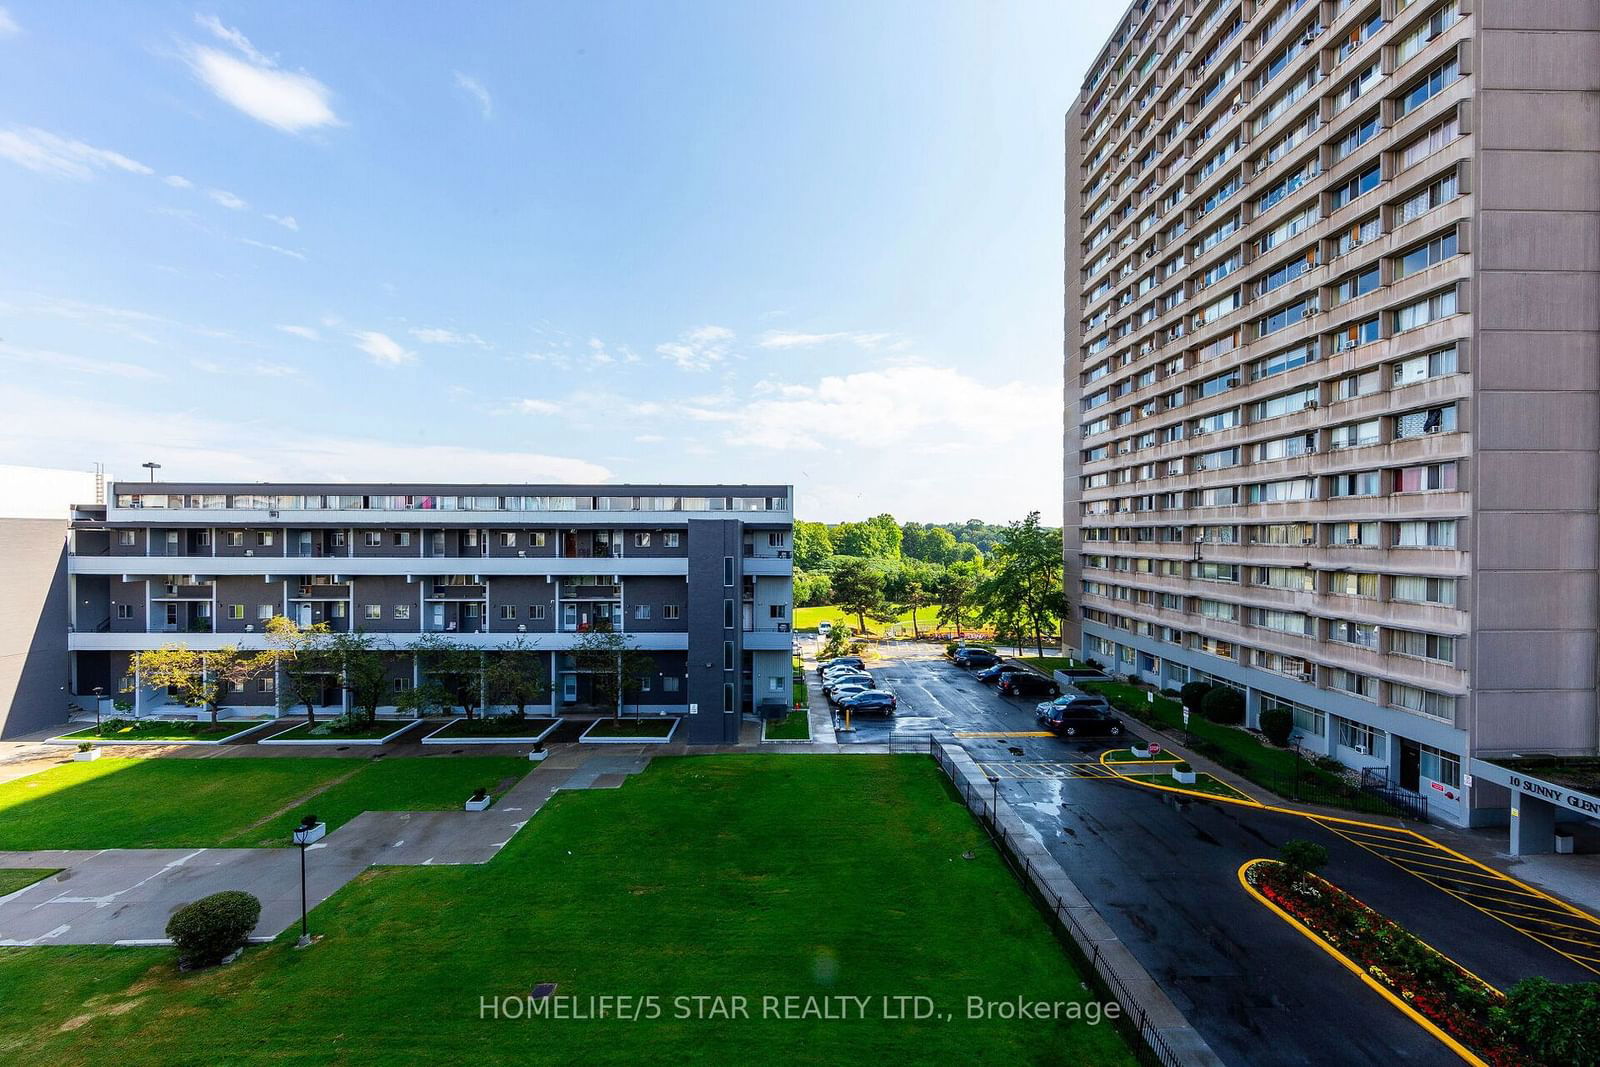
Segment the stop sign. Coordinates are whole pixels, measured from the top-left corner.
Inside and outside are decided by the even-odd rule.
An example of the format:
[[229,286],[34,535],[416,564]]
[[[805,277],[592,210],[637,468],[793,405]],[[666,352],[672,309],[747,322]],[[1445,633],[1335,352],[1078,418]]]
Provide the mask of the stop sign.
[[1148,750],[1152,756],[1158,755],[1161,751],[1161,747],[1159,743],[1152,743],[1148,746]]

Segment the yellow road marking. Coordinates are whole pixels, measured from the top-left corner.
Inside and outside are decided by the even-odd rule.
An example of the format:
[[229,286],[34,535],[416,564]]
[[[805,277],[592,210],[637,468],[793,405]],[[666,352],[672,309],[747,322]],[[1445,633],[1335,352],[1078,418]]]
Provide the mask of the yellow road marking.
[[956,738],[982,739],[989,738],[1010,738],[1014,737],[1029,738],[1044,738],[1056,736],[1054,734],[1044,731],[990,732],[962,731],[956,731],[951,735]]
[[1400,997],[1368,974],[1366,970],[1351,960],[1297,919],[1250,885],[1245,873],[1250,866],[1263,860],[1256,859],[1247,861],[1240,866],[1237,873],[1240,883],[1251,896],[1271,910],[1298,932],[1320,948],[1465,1061],[1477,1067],[1489,1067],[1484,1061],[1409,1005]]

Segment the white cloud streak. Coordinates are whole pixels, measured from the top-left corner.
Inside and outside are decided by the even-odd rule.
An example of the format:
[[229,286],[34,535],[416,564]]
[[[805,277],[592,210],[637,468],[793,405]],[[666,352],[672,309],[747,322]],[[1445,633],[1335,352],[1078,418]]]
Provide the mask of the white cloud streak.
[[10,37],[20,33],[21,29],[5,7],[0,7],[0,38]]
[[475,77],[456,70],[454,74],[455,85],[467,93],[476,101],[483,119],[487,121],[493,116],[493,102],[491,96],[480,80]]
[[730,353],[729,347],[736,334],[724,327],[713,325],[704,325],[688,331],[675,341],[657,345],[657,352],[681,370],[695,372],[704,372],[725,361]]
[[376,331],[359,331],[354,334],[356,347],[367,354],[374,363],[383,366],[397,366],[417,361],[414,353],[407,350],[386,334]]
[[298,221],[292,215],[282,216],[271,214],[264,215],[267,219],[283,227],[292,231],[298,232],[300,228]]
[[233,210],[241,210],[249,206],[243,199],[228,191],[219,189],[209,189],[206,193],[207,197],[220,206]]
[[848,343],[868,351],[874,351],[894,336],[888,333],[851,332],[813,333],[773,330],[765,332],[756,344],[765,349],[780,349],[805,348],[836,343]]
[[277,254],[304,262],[307,258],[304,253],[291,249],[265,242],[258,241],[250,238],[240,238],[241,242],[250,246],[273,252]]
[[238,55],[204,45],[192,45],[188,58],[195,76],[218,98],[260,122],[285,132],[294,133],[342,124],[331,104],[331,90],[309,73],[280,70],[274,60],[258,51],[241,31],[225,26],[216,16],[197,16],[197,23],[237,51]]
[[311,341],[321,341],[321,335],[315,328],[301,325],[289,324],[280,324],[276,326],[279,331]]
[[445,328],[421,327],[410,329],[410,334],[422,343],[444,345],[471,345],[481,347],[491,347],[476,333],[464,333]]
[[88,179],[98,172],[116,170],[142,175],[152,175],[151,168],[118,152],[97,147],[33,127],[14,127],[0,131],[0,156],[30,170],[52,176]]

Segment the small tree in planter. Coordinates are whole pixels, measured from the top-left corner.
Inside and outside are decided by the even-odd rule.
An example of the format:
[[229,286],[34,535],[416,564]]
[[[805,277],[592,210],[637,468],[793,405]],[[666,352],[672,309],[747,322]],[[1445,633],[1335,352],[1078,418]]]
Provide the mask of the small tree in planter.
[[303,629],[285,616],[274,616],[266,625],[268,640],[276,650],[278,663],[283,667],[283,683],[278,689],[279,706],[286,711],[298,705],[304,706],[308,724],[315,727],[316,721],[315,709],[323,700],[330,676],[337,668],[327,649],[330,632],[328,625],[322,622]]
[[444,689],[449,707],[461,706],[468,720],[474,719],[483,699],[484,671],[484,654],[475,649],[468,648],[440,634],[423,634],[414,645],[425,674]]
[[337,670],[341,687],[349,693],[352,718],[368,723],[376,721],[377,709],[385,694],[384,684],[387,678],[384,643],[363,631],[358,630],[350,633],[335,633],[326,638],[322,651],[333,668]]
[[550,689],[545,653],[537,650],[525,636],[519,635],[498,651],[488,656],[486,679],[490,702],[494,704],[509,704],[515,708],[514,717],[519,723],[526,719],[526,709],[529,704],[548,696]]
[[1192,785],[1196,783],[1196,773],[1190,763],[1184,761],[1176,764],[1172,769],[1172,778],[1181,784]]
[[449,699],[449,695],[439,683],[432,679],[423,679],[419,684],[407,688],[396,694],[396,706],[399,713],[421,718],[433,713],[441,712]]
[[572,652],[577,670],[589,674],[596,704],[602,701],[613,706],[613,718],[620,718],[625,695],[653,673],[655,666],[654,657],[637,649],[628,635],[598,626],[582,636]]
[[1280,859],[1284,873],[1292,887],[1299,887],[1307,877],[1326,865],[1328,858],[1328,853],[1325,847],[1317,843],[1300,839],[1291,839],[1280,848]]

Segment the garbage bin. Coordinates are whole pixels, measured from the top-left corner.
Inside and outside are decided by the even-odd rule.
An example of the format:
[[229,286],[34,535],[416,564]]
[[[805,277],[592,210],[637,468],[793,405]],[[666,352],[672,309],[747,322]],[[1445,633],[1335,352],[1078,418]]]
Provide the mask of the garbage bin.
[[1569,855],[1574,853],[1574,835],[1570,834],[1557,833],[1555,837],[1555,852],[1559,854],[1567,854]]

